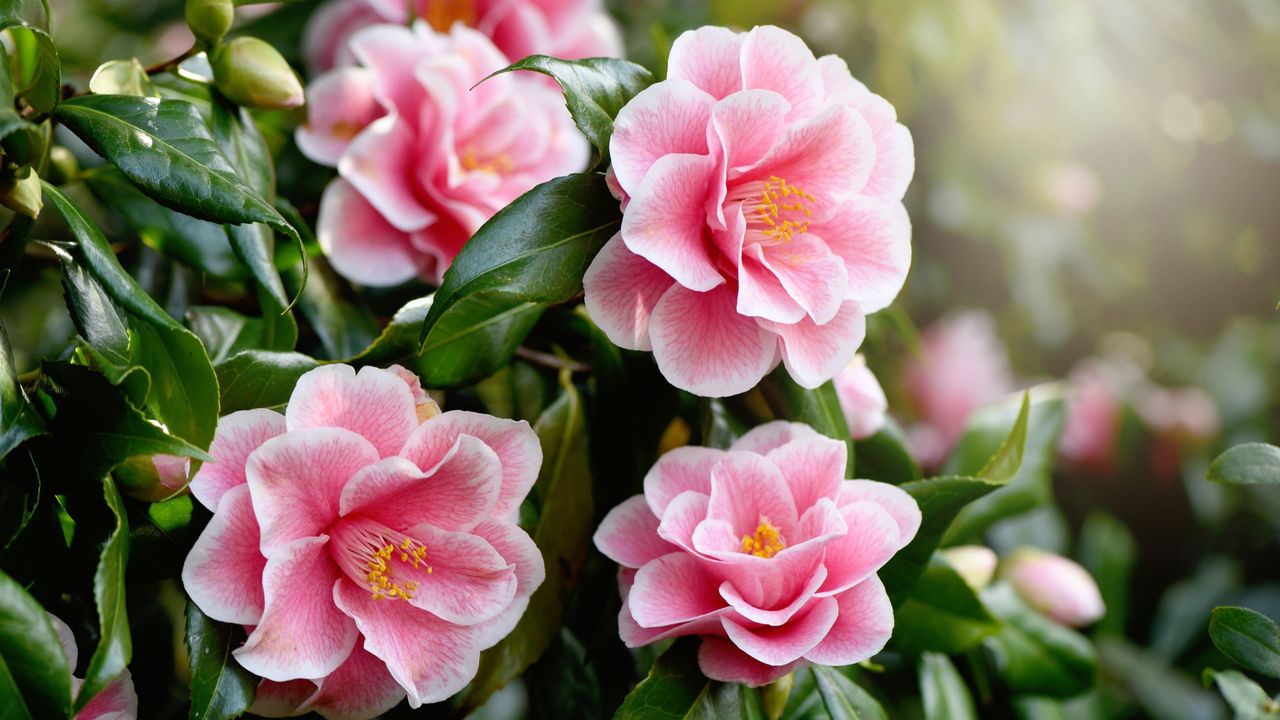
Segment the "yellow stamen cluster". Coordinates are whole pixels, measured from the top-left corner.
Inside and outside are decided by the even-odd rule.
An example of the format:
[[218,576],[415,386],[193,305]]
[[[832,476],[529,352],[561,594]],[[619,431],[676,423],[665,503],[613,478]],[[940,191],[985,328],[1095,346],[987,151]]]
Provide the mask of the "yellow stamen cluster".
[[813,195],[777,176],[772,176],[764,184],[755,211],[756,219],[767,227],[763,234],[771,240],[779,242],[789,242],[795,234],[802,234],[808,231],[812,214],[812,204],[816,203],[816,199]]
[[512,172],[514,166],[509,156],[505,153],[500,153],[494,156],[486,158],[481,156],[473,146],[467,145],[458,159],[463,169],[469,172],[485,172],[497,175],[504,175]]
[[477,21],[477,15],[473,0],[426,0],[421,17],[438,32],[448,32],[455,22],[460,22],[467,26],[474,26]]
[[[423,565],[426,552],[425,545],[415,544],[411,538],[405,538],[398,548],[392,543],[387,543],[373,553],[367,563],[368,571],[366,577],[374,600],[397,599],[410,600],[418,587],[418,582],[406,579],[402,582],[395,576],[393,564],[397,561],[416,569]],[[431,575],[432,567],[426,564],[426,572]]]
[[786,544],[777,528],[772,525],[767,518],[761,516],[759,524],[753,536],[749,535],[743,535],[741,546],[744,553],[764,558],[770,558],[785,548]]

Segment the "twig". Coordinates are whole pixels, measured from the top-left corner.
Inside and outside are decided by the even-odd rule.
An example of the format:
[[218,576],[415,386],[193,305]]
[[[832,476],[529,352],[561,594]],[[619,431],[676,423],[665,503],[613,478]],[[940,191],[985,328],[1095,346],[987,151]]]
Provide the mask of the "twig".
[[515,355],[532,363],[555,369],[566,369],[574,373],[589,373],[592,369],[590,365],[543,352],[530,349],[521,345],[516,350]]
[[154,75],[170,71],[176,69],[184,61],[195,55],[199,51],[193,46],[177,57],[146,67],[144,72],[149,76]]

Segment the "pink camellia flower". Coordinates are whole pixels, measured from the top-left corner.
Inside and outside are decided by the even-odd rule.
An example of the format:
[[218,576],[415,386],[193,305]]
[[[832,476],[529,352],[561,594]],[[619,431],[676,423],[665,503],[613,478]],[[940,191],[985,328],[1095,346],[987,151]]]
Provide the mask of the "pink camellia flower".
[[348,42],[355,32],[368,25],[386,23],[405,25],[413,18],[420,18],[437,31],[448,32],[456,24],[468,25],[489,38],[512,63],[535,53],[568,59],[622,55],[622,42],[618,27],[605,11],[602,0],[329,0],[314,13],[304,31],[304,52],[313,73],[324,72],[336,66],[351,64],[355,60]]
[[746,392],[781,360],[799,384],[815,388],[847,366],[865,334],[864,315],[889,305],[902,286],[910,263],[910,225],[901,201],[914,169],[913,140],[890,104],[856,81],[838,56],[815,57],[799,38],[777,27],[758,27],[745,34],[708,26],[679,36],[670,52],[668,79],[639,93],[618,113],[610,146],[616,191],[626,202],[621,230],[598,254],[584,278],[587,308],[595,322],[622,348],[652,351],[665,378],[678,387],[706,397]]
[[253,712],[275,718],[316,711],[329,718],[370,718],[389,709],[407,695],[412,707],[445,699],[463,687],[477,672],[479,653],[511,631],[545,574],[541,555],[527,534],[513,523],[520,504],[534,483],[541,461],[541,446],[528,424],[457,410],[433,416],[415,376],[403,371],[328,365],[301,376],[283,415],[270,410],[243,410],[222,418],[209,452],[216,460],[203,465],[190,485],[197,500],[216,512],[186,559],[182,581],[193,600],[210,618],[252,627],[246,643],[233,652],[241,666],[262,678]]
[[1083,567],[1068,558],[1031,548],[1024,548],[1014,552],[1002,562],[1000,574],[1026,602],[1058,623],[1074,627],[1082,627],[1097,621],[1105,614],[1105,607],[1096,581]]
[[[121,676],[109,684],[89,701],[75,716],[73,720],[136,720],[138,712],[138,702],[130,672],[126,669]],[[68,664],[73,671],[78,661],[78,650],[72,630],[59,618],[51,614],[46,614],[57,635]],[[73,696],[78,693],[84,681],[72,675],[71,686]]]
[[876,434],[885,426],[888,403],[883,389],[875,376],[866,365],[865,358],[860,354],[855,356],[852,362],[833,379],[834,386],[844,415],[853,439],[864,439]]
[[1072,372],[1069,379],[1070,389],[1066,418],[1057,450],[1060,458],[1067,464],[1078,469],[1099,472],[1108,472],[1114,465],[1124,408],[1123,394],[1126,383],[1120,376],[1120,366],[1092,359],[1083,363]]
[[867,480],[844,480],[845,444],[818,434],[808,426],[778,421],[750,430],[727,451],[687,446],[665,453],[644,479],[644,491],[610,511],[594,536],[595,545],[619,565],[624,604],[619,620],[621,638],[630,648],[675,636],[700,635],[699,665],[707,678],[763,685],[807,662],[844,666],[867,658],[882,650],[893,628],[893,610],[876,571],[914,537],[922,518],[914,499],[895,486]]
[[485,35],[460,25],[441,35],[420,20],[411,27],[380,25],[363,28],[348,43],[359,65],[341,67],[313,81],[307,90],[308,120],[295,134],[300,151],[316,162],[337,167],[340,176],[323,193],[317,226],[318,240],[336,270],[357,283],[378,286],[396,285],[417,276],[438,283],[462,245],[493,214],[539,183],[582,168],[588,159],[588,143],[575,127],[559,92],[530,73],[505,74],[480,82],[509,62]]

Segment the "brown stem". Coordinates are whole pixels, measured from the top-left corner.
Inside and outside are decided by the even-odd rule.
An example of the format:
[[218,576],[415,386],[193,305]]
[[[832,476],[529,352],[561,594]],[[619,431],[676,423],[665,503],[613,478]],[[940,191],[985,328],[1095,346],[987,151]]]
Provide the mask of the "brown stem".
[[589,365],[547,353],[521,346],[515,351],[516,356],[532,363],[555,369],[566,369],[574,373],[588,373],[593,369]]
[[170,71],[175,69],[185,60],[193,56],[198,52],[197,48],[194,46],[175,58],[146,67],[145,71],[148,76],[154,75]]

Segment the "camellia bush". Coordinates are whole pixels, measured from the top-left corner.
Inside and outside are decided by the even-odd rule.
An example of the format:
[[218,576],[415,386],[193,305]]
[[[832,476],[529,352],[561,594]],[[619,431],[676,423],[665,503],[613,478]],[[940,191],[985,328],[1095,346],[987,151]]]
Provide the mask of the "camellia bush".
[[[167,39],[120,57],[117,44],[62,41],[50,21],[75,10],[37,0],[0,0],[0,321],[0,717],[13,720],[272,717],[377,718],[963,718],[1280,717],[1275,536],[1226,567],[1234,541],[1205,519],[1195,572],[1140,588],[1136,533],[1093,498],[1099,481],[1129,473],[1136,457],[1187,481],[1187,494],[1254,492],[1263,504],[1280,479],[1280,449],[1263,443],[1215,445],[1222,418],[1205,389],[1158,385],[1121,341],[1056,380],[1018,377],[991,315],[956,309],[917,334],[900,299],[913,267],[913,178],[933,161],[869,72],[775,24],[681,22],[673,34],[655,24],[643,65],[624,58],[641,20],[592,0],[330,0],[261,6],[240,0],[161,2]],[[1059,167],[1053,190],[1065,208],[1089,204],[1089,172]],[[1137,613],[1159,606],[1154,630]],[[896,62],[890,45],[874,67]]]

